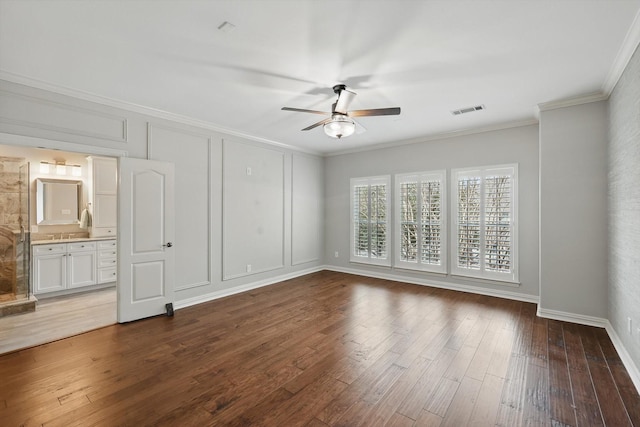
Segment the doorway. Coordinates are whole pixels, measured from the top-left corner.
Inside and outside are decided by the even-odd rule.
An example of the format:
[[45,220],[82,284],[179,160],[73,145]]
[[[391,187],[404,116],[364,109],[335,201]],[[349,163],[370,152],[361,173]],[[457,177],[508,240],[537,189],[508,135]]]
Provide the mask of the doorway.
[[[111,283],[97,277],[111,271],[103,266],[101,275],[100,262],[115,262],[115,250],[111,261],[104,247],[106,236],[97,241],[95,253],[63,253],[62,258],[50,257],[45,265],[54,267],[40,275],[44,281],[66,281],[73,284],[66,289],[38,291],[35,285],[33,248],[74,250],[71,247],[91,239],[91,229],[81,219],[85,209],[90,211],[89,198],[88,156],[102,153],[79,152],[12,145],[0,145],[0,231],[0,316],[0,338],[0,354],[48,342],[116,323],[117,297],[115,276]],[[77,194],[77,206],[55,206],[55,211],[64,215],[45,219],[45,215],[37,197],[37,183],[79,183]],[[64,198],[52,193],[48,199],[59,204]],[[41,185],[40,203],[45,203],[42,194],[46,186]],[[65,214],[74,217],[70,222],[65,219]]]

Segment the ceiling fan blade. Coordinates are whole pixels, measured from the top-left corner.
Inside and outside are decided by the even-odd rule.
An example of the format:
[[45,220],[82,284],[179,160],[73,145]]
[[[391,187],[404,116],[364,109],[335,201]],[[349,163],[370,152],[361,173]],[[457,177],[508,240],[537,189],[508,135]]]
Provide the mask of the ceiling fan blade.
[[325,115],[329,115],[330,113],[321,111],[304,109],[288,107],[282,107],[281,110],[298,112],[302,112],[309,113]]
[[361,134],[367,131],[367,130],[363,125],[362,127],[361,123],[355,120],[352,121],[356,124],[355,133],[357,134]]
[[350,111],[346,114],[350,117],[357,117],[374,116],[395,115],[399,115],[401,111],[401,107],[393,107],[391,108],[371,109]]
[[341,89],[338,99],[335,105],[334,112],[340,113],[342,114],[346,114],[349,106],[357,94],[347,89]]
[[302,131],[306,131],[325,124],[331,122],[332,118],[330,117],[328,118],[313,124],[303,129],[302,130]]

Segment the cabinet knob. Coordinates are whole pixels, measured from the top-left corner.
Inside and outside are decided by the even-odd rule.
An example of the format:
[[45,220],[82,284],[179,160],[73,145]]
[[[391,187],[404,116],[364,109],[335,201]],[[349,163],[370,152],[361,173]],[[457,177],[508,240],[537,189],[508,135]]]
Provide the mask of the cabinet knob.
[[172,242],[166,242],[168,243],[161,246],[169,248],[173,246]]

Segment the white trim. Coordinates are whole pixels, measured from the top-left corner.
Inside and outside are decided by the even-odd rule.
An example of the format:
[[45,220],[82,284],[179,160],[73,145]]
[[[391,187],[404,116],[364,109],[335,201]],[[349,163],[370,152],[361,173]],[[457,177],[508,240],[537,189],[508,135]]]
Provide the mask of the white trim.
[[338,150],[322,154],[325,157],[329,157],[355,153],[365,152],[382,149],[400,146],[417,144],[426,142],[435,141],[464,136],[503,130],[534,125],[538,125],[540,121],[536,118],[524,120],[505,122],[483,127],[464,129],[447,132],[437,133],[420,137],[388,142],[356,148],[342,150]]
[[542,308],[538,305],[537,312],[537,316],[544,318],[568,322],[597,327],[604,328],[608,322],[607,319],[591,316],[572,313]]
[[[394,252],[393,263],[394,267],[410,270],[431,272],[435,273],[446,274],[448,266],[448,238],[447,233],[448,225],[446,219],[448,214],[447,209],[448,202],[447,195],[447,173],[445,169],[429,171],[396,174],[394,178],[395,184],[395,197],[393,201],[395,214],[394,227],[392,231],[395,237],[393,241]],[[422,263],[422,196],[423,183],[439,181],[440,187],[440,265]],[[401,259],[402,247],[402,195],[401,186],[406,183],[415,183],[417,187],[417,216],[415,220],[417,228],[417,257],[415,262],[406,261]]]
[[229,135],[243,138],[295,151],[321,156],[322,153],[298,147],[261,137],[254,136],[235,129],[226,128],[217,124],[149,107],[110,98],[66,87],[51,84],[46,82],[16,74],[0,69],[0,79],[9,82],[47,91],[114,108],[180,123]]
[[640,9],[636,14],[636,15],[616,56],[616,57],[602,86],[602,90],[607,96],[611,94],[620,78],[624,72],[635,51],[640,44]]
[[0,89],[0,96],[7,97],[13,97],[44,106],[65,110],[81,114],[90,115],[119,122],[121,127],[118,136],[112,135],[105,133],[100,133],[49,124],[32,121],[4,117],[0,117],[0,122],[8,124],[69,134],[113,141],[127,143],[128,127],[127,118],[87,108],[82,108],[72,105],[54,101],[44,98],[33,96],[11,91],[6,89]]
[[438,288],[471,293],[537,304],[539,303],[539,297],[535,295],[531,295],[503,290],[482,288],[473,286],[423,279],[411,278],[398,275],[357,269],[326,265],[325,270],[358,275],[374,278],[397,281],[405,283]]
[[588,94],[576,97],[561,99],[537,104],[537,112],[543,112],[558,109],[576,106],[585,104],[607,100],[610,95],[602,92],[596,92],[594,93]]
[[225,297],[233,295],[274,284],[309,274],[321,271],[325,269],[322,265],[317,267],[311,268],[273,277],[266,279],[248,283],[231,288],[225,289],[202,295],[177,301],[173,304],[175,309],[180,309],[203,303]]
[[633,359],[629,354],[623,344],[612,325],[607,319],[606,321],[605,328],[619,356],[638,392],[640,393],[640,370]]
[[[514,283],[519,283],[519,225],[518,212],[519,194],[518,163],[465,168],[451,169],[450,197],[452,210],[451,216],[452,220],[450,226],[451,232],[449,237],[451,251],[450,274],[465,277],[472,277]],[[510,246],[510,269],[508,273],[488,270],[486,266],[486,225],[487,218],[486,211],[487,177],[493,174],[504,176],[509,176],[511,181],[510,189],[511,211],[509,224],[511,233]],[[459,179],[468,177],[479,178],[479,263],[477,269],[466,268],[459,266],[458,261],[459,238],[458,240],[459,224],[458,206],[459,198]]]
[[115,157],[128,157],[128,151],[89,145],[81,144],[42,138],[26,136],[0,132],[0,144],[38,148],[53,149],[91,155],[95,155]]
[[[380,176],[350,178],[350,205],[349,203],[350,243],[350,262],[384,266],[392,266],[392,258],[393,246],[391,240],[393,234],[391,231],[392,224],[391,213],[391,191],[391,175],[384,175]],[[355,254],[355,248],[356,244],[355,239],[354,202],[354,191],[357,186],[367,187],[368,206],[368,210],[371,211],[371,187],[375,185],[384,185],[385,189],[385,220],[386,229],[385,236],[386,258],[371,258],[371,228],[368,228],[368,255],[362,256]],[[367,225],[371,223],[370,216],[367,221]]]

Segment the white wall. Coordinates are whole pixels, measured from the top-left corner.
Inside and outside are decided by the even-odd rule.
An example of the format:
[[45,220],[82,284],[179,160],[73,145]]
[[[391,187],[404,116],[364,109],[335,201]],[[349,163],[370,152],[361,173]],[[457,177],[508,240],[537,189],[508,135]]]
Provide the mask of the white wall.
[[[176,237],[175,245],[176,267],[176,306],[180,307],[319,269],[322,264],[323,247],[322,232],[323,195],[322,190],[322,158],[293,151],[282,147],[231,136],[203,126],[197,126],[178,118],[170,120],[168,114],[142,113],[143,107],[114,106],[114,101],[94,99],[84,93],[74,97],[0,80],[0,144],[42,146],[89,154],[125,153],[130,157],[174,162],[176,173]],[[246,166],[251,166],[255,172],[252,183],[246,182]],[[292,200],[307,202],[304,209],[293,208]],[[292,246],[304,249],[297,258],[292,255]],[[252,272],[246,272],[246,264],[252,264]],[[303,216],[309,216],[312,221],[304,221]]]
[[[538,130],[536,125],[526,126],[380,149],[333,156],[325,158],[325,234],[326,262],[330,267],[346,271],[359,271],[369,275],[392,276],[402,280],[426,283],[438,282],[452,286],[463,285],[480,292],[522,298],[528,300],[537,300],[538,287]],[[349,262],[349,178],[392,174],[392,189],[394,189],[393,174],[445,169],[449,178],[451,169],[478,166],[517,163],[519,168],[519,240],[520,286],[511,286],[490,281],[472,280],[431,273],[421,273],[386,267],[377,267]],[[448,213],[452,212],[449,199]],[[339,258],[333,257],[337,250]]]
[[601,101],[569,107],[542,111],[540,117],[540,296],[539,312],[566,313],[574,317],[605,319],[607,315],[607,174],[606,170],[607,158],[607,102]]

